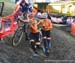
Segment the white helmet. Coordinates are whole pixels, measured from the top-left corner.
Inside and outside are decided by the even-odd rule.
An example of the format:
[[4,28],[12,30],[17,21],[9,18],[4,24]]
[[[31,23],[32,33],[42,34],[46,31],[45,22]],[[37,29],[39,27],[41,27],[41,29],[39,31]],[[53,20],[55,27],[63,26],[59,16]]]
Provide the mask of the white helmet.
[[38,19],[39,18],[41,17],[41,13],[39,11],[37,14]]
[[46,13],[42,13],[41,17],[39,18],[47,18],[48,16],[48,14]]

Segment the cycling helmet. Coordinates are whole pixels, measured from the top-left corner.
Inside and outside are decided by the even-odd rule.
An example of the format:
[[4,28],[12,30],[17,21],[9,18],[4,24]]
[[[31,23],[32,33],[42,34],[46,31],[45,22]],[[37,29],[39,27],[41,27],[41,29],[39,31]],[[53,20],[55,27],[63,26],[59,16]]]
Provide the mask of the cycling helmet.
[[43,14],[39,17],[42,18],[48,18],[48,14],[46,13],[41,13]]
[[36,15],[37,18],[40,18],[41,17],[41,13],[39,11]]

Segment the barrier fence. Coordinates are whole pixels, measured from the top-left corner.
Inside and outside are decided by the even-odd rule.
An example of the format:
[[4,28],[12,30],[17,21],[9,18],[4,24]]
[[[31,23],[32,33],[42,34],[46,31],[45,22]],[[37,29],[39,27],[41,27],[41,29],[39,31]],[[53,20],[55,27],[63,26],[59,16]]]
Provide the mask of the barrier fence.
[[3,17],[1,17],[0,22],[0,38],[2,38],[8,35],[13,33],[15,29],[18,25],[17,20],[18,22],[18,17],[16,9],[15,11],[14,9],[13,13],[7,16]]

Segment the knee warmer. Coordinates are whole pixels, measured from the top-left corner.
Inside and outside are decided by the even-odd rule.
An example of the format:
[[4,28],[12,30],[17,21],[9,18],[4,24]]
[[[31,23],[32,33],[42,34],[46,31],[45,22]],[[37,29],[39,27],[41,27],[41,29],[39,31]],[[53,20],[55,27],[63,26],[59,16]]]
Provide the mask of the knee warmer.
[[31,42],[31,48],[34,50],[32,51],[36,51],[36,46],[34,42]]
[[51,48],[51,41],[49,40],[47,40],[47,47],[50,48]]

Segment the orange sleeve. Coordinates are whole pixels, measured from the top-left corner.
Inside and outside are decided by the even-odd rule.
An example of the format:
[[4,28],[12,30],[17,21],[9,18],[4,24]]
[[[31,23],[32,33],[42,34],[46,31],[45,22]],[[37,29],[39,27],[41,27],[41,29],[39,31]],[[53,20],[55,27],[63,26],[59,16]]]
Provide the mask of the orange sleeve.
[[33,29],[34,31],[35,28],[31,23],[31,29]]
[[52,29],[53,28],[51,20],[49,20],[50,24],[50,29]]
[[32,21],[29,22],[31,22],[30,27],[32,30],[35,30],[34,21],[33,19]]
[[39,24],[37,25],[42,24],[42,20],[41,19],[38,23]]

